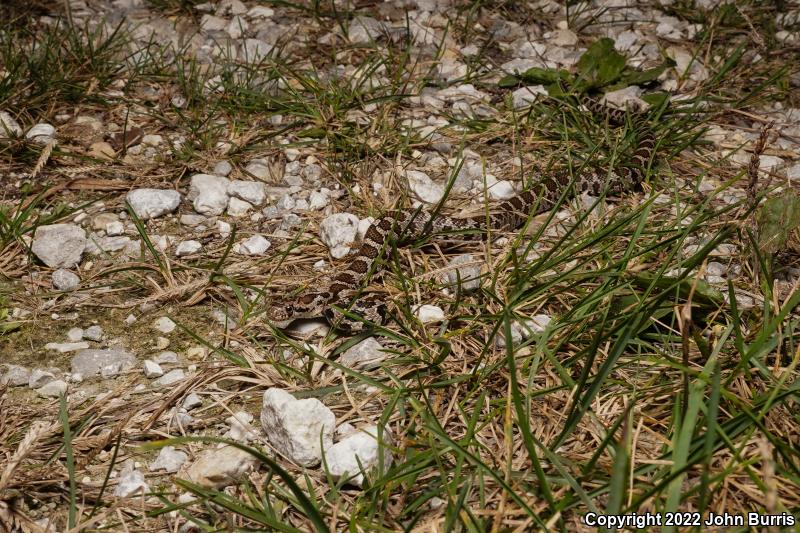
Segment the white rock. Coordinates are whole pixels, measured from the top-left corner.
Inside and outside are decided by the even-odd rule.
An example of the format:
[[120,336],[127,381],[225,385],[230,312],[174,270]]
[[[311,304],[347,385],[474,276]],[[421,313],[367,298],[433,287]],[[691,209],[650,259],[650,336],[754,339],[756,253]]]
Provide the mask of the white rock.
[[153,386],[158,387],[173,385],[185,379],[185,372],[181,369],[174,369],[152,382]]
[[572,47],[578,43],[578,36],[572,31],[568,29],[559,29],[552,32],[548,43],[558,46]]
[[382,465],[385,472],[392,464],[392,455],[389,447],[392,442],[389,432],[384,430],[379,437],[377,426],[368,426],[358,431],[352,432],[330,447],[325,449],[325,458],[328,470],[336,481],[346,479],[348,483],[361,487],[363,483],[365,474],[380,466],[382,453]]
[[548,94],[543,85],[534,85],[519,88],[512,93],[512,104],[514,109],[520,109],[528,106],[532,103],[536,101],[539,96],[537,95],[546,95]]
[[208,14],[204,14],[201,19],[200,26],[203,30],[208,31],[221,31],[225,29],[228,23],[227,19]]
[[202,400],[200,396],[193,392],[187,395],[182,403],[182,408],[189,410],[193,409],[202,405]]
[[357,16],[351,20],[348,28],[347,37],[351,43],[367,44],[379,39],[383,34],[385,30],[385,25],[372,17],[362,16]]
[[271,247],[271,242],[261,235],[256,234],[241,242],[239,248],[239,253],[253,256],[258,255],[262,255]]
[[516,196],[517,194],[511,182],[506,180],[497,180],[493,175],[486,175],[486,186],[489,197],[495,200],[507,200]]
[[79,263],[87,242],[85,231],[79,226],[72,224],[54,224],[39,226],[35,231],[31,249],[36,256],[49,267],[56,268],[67,268],[75,266]]
[[445,315],[443,310],[438,306],[426,304],[415,307],[415,312],[419,320],[424,324],[439,322],[445,321]]
[[254,6],[247,11],[247,16],[251,18],[270,18],[274,15],[274,11],[272,8],[265,6]]
[[131,354],[123,350],[117,349],[85,349],[74,356],[71,361],[71,365],[72,373],[78,373],[85,377],[91,376],[101,372],[102,369],[110,365],[117,365],[121,368],[132,368],[136,363],[136,358]]
[[96,324],[85,329],[84,332],[83,338],[93,341],[98,341],[102,340],[103,332],[102,328]]
[[0,111],[0,139],[5,139],[11,137],[18,137],[22,136],[23,131],[18,122],[8,113],[4,111]]
[[[551,320],[550,316],[543,314],[538,314],[531,318],[520,321],[513,321],[511,324],[511,329],[512,345],[517,345],[522,341],[532,336],[545,330]],[[500,327],[495,338],[496,347],[503,348],[507,345],[503,326]]]
[[173,321],[168,317],[160,317],[154,321],[153,326],[155,329],[165,334],[173,332],[177,327],[174,321]]
[[213,170],[214,175],[224,176],[228,176],[232,172],[233,168],[230,162],[224,160],[216,163]]
[[61,291],[70,291],[76,289],[80,284],[80,279],[77,275],[66,269],[61,268],[54,271],[51,276],[51,280],[54,288]]
[[144,474],[137,470],[130,470],[125,472],[120,476],[114,495],[120,498],[125,498],[140,493],[149,493],[150,489],[145,480]]
[[161,189],[143,188],[132,190],[127,194],[126,199],[134,212],[139,218],[145,220],[158,217],[174,211],[180,204],[181,196],[179,192],[171,189]]
[[444,195],[445,189],[442,185],[432,181],[428,175],[420,171],[409,170],[404,173],[408,181],[410,191],[420,200],[430,204],[434,204],[440,201]]
[[35,389],[39,388],[56,379],[55,374],[47,370],[39,369],[35,369],[30,372],[28,383],[29,388]]
[[8,364],[5,365],[7,370],[0,379],[0,385],[6,385],[14,387],[28,385],[31,375],[31,371],[25,367],[18,365]]
[[269,55],[272,51],[274,47],[270,44],[260,39],[252,38],[247,38],[244,42],[244,49],[245,57],[249,62],[257,61]]
[[47,383],[41,387],[36,390],[37,394],[43,397],[57,397],[66,394],[68,389],[68,385],[65,381],[61,380],[54,380]]
[[193,254],[197,252],[202,248],[202,244],[196,240],[189,240],[180,242],[176,248],[175,252],[176,256],[180,257]]
[[146,359],[143,363],[143,369],[144,373],[147,378],[157,378],[163,376],[164,372],[160,365],[152,360]]
[[313,191],[309,196],[309,209],[314,210],[320,210],[324,208],[328,205],[329,199],[329,195],[319,191]]
[[193,206],[196,212],[209,216],[222,214],[228,205],[228,189],[230,182],[227,178],[206,174],[196,174],[191,177],[189,192],[187,198],[193,202]]
[[86,342],[68,342],[66,343],[47,343],[44,347],[48,350],[56,351],[60,353],[66,353],[85,349],[89,348],[89,344]]
[[180,362],[176,353],[171,351],[164,351],[157,356],[154,360],[160,364],[176,364]]
[[165,470],[168,473],[173,473],[178,471],[187,460],[188,456],[185,452],[177,450],[172,446],[164,446],[160,451],[155,461],[154,461],[147,467],[151,471]]
[[373,337],[369,337],[346,350],[342,355],[339,362],[344,366],[350,368],[371,368],[376,366],[387,358],[389,354],[385,352],[383,346]]
[[481,269],[480,265],[471,254],[463,254],[452,258],[448,264],[447,278],[450,284],[456,286],[460,285],[461,290],[468,293],[476,290],[480,288],[481,280]]
[[797,163],[787,169],[786,173],[788,178],[791,180],[800,180],[800,163]]
[[196,461],[186,469],[186,478],[193,482],[206,488],[220,489],[230,485],[237,484],[247,473],[255,468],[258,463],[257,459],[247,452],[229,445],[221,448],[205,450]]
[[227,438],[240,442],[247,442],[257,437],[258,434],[251,424],[254,418],[251,414],[245,411],[239,411],[224,420],[229,425],[229,429],[222,437]]
[[46,123],[40,123],[35,125],[27,132],[26,137],[28,139],[35,143],[43,145],[48,144],[54,138],[56,130],[54,126]]
[[231,196],[247,202],[258,207],[265,203],[266,199],[266,192],[264,183],[253,181],[233,180],[229,183],[227,192]]
[[286,391],[276,388],[270,388],[264,393],[260,418],[265,435],[272,445],[280,452],[301,466],[311,467],[320,464],[322,449],[328,449],[333,443],[333,432],[336,426],[334,414],[321,402],[314,398],[297,400]]
[[251,204],[238,198],[234,197],[230,197],[228,203],[227,212],[229,216],[236,217],[240,217],[246,215],[253,207]]
[[226,27],[226,31],[230,37],[234,40],[239,40],[242,36],[249,28],[249,24],[243,17],[235,16]]
[[320,236],[322,241],[329,249],[332,256],[337,259],[345,256],[350,250],[350,246],[356,237],[359,222],[359,218],[354,215],[347,213],[339,213],[328,216],[324,219],[320,226]]
[[67,339],[71,342],[77,342],[83,339],[84,332],[82,328],[74,327],[67,331]]
[[114,221],[107,224],[105,228],[106,234],[110,236],[118,236],[124,234],[124,226],[122,222],[118,221]]

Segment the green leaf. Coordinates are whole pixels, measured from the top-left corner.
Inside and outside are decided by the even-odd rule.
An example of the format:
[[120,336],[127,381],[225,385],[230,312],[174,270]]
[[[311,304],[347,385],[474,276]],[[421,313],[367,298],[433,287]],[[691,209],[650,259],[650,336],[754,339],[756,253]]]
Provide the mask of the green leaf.
[[626,64],[625,57],[614,50],[614,41],[609,38],[602,38],[591,45],[578,61],[576,66],[580,76],[575,85],[584,90],[606,86],[620,79]]
[[655,92],[641,95],[642,100],[643,100],[655,108],[660,108],[669,98],[669,93],[663,92]]
[[766,253],[771,253],[785,247],[791,235],[800,225],[800,197],[792,190],[786,192],[781,196],[767,199],[760,207],[757,216],[759,232],[758,239],[759,248]]

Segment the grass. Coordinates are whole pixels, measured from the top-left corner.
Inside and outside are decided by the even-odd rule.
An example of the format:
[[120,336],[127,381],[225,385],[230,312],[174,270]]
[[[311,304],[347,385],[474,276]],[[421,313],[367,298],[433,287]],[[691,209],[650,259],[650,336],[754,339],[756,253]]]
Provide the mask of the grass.
[[[28,391],[8,388],[1,397],[0,437],[6,459],[0,466],[0,520],[7,526],[50,517],[65,529],[174,529],[182,519],[203,530],[248,529],[291,531],[581,531],[585,514],[799,512],[797,439],[798,292],[777,276],[788,268],[774,249],[757,246],[767,227],[785,222],[780,211],[757,208],[760,198],[783,198],[763,179],[750,180],[702,137],[708,125],[734,125],[774,102],[797,107],[789,49],[775,40],[774,7],[752,2],[717,10],[697,19],[687,2],[675,2],[668,14],[704,25],[690,49],[710,69],[710,78],[690,89],[690,97],[650,111],[647,127],[658,137],[658,157],[647,171],[642,191],[583,205],[566,197],[557,210],[531,218],[522,230],[459,244],[433,237],[385,250],[381,274],[367,287],[393,303],[388,321],[372,333],[298,340],[270,324],[265,315],[276,298],[320,283],[314,263],[328,256],[315,231],[322,213],[305,213],[303,224],[284,231],[276,221],[239,220],[228,239],[209,231],[201,254],[182,258],[159,249],[157,237],[187,231],[173,220],[141,221],[116,193],[99,200],[95,191],[69,187],[47,194],[67,179],[55,170],[93,163],[88,139],[66,139],[42,160],[42,148],[20,139],[0,145],[0,164],[27,186],[5,188],[0,199],[0,353],[30,366],[45,366],[42,344],[94,316],[141,359],[158,354],[152,320],[168,314],[180,325],[169,345],[197,367],[175,390],[137,392],[138,371],[116,378],[111,394],[43,401]],[[321,3],[270,2],[282,16],[313,25],[311,34],[278,44],[265,58],[240,58],[225,43],[210,65],[166,45],[136,42],[121,25],[108,31],[63,22],[42,27],[21,23],[0,32],[0,109],[11,109],[26,126],[70,110],[186,140],[147,161],[119,152],[111,163],[92,164],[93,172],[123,171],[132,186],[185,187],[189,177],[225,157],[240,171],[254,156],[280,159],[288,147],[314,157],[325,171],[316,187],[337,183],[345,193],[332,199],[331,211],[374,216],[411,200],[397,169],[434,155],[411,100],[431,85],[446,86],[408,38],[337,49],[317,37],[369,8],[350,12]],[[502,49],[473,25],[488,12],[524,22],[531,12],[506,3],[475,2],[450,14],[450,36],[480,49],[464,81],[492,95],[491,115],[431,109],[450,122],[435,132],[452,145],[441,175],[455,180],[468,149],[479,150],[484,165],[501,176],[524,181],[533,173],[624,165],[642,131],[634,120],[613,129],[604,118],[586,114],[568,98],[542,99],[523,112],[512,110],[504,97],[524,81],[503,86],[480,66],[500,64]],[[121,500],[112,497],[117,474],[126,465],[150,463],[157,448],[171,443],[195,456],[216,443],[225,419],[237,410],[259,413],[262,392],[271,385],[288,389],[299,398],[317,397],[337,414],[337,423],[378,424],[394,459],[369,474],[363,490],[356,490],[320,468],[302,469],[273,453],[263,440],[235,445],[259,458],[260,468],[232,489],[214,490],[192,483],[184,476],[148,476],[150,495]],[[28,252],[28,239],[38,226],[107,211],[126,211],[142,253],[125,261],[103,253],[82,266],[83,286],[74,294],[56,295],[43,280],[49,274]],[[484,266],[479,290],[470,293],[440,278],[452,256],[471,252]],[[344,351],[374,333],[389,356],[378,368],[352,369],[339,362]],[[593,91],[613,86],[631,72],[599,61],[570,79]],[[164,422],[191,391],[206,400],[186,432]],[[235,256],[231,246],[255,232],[267,235],[274,245],[263,258]],[[152,0],[147,5],[170,16],[197,16],[193,1]],[[445,311],[445,322],[425,326],[416,319],[415,304],[434,303]],[[506,343],[526,321],[543,313],[553,318],[543,330]],[[442,215],[474,199],[473,212],[487,212],[486,198],[465,198],[449,190]],[[709,284],[704,275],[711,262],[728,262],[728,283]],[[590,28],[603,22],[589,12],[570,9],[571,26]],[[763,37],[762,62],[747,60],[755,34]],[[338,64],[355,65],[350,76],[329,75]],[[217,310],[233,318],[230,329],[219,328]],[[38,177],[24,175],[44,159]],[[136,324],[123,323],[128,312],[140,316]],[[21,320],[14,308],[33,311]]]

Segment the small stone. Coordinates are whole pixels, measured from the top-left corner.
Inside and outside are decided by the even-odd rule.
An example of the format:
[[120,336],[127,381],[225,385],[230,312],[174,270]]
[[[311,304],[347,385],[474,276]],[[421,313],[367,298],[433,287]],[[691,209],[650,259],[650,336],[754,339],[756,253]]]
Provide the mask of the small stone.
[[51,276],[51,280],[54,288],[61,291],[71,291],[77,288],[80,284],[80,278],[71,271],[61,268],[54,271]]
[[448,264],[447,278],[450,284],[454,286],[460,286],[461,290],[468,293],[473,292],[480,288],[481,280],[481,269],[480,265],[471,254],[463,254],[452,258]]
[[193,206],[196,212],[209,216],[222,214],[227,207],[229,198],[228,191],[230,180],[224,177],[205,174],[196,174],[191,177],[189,192],[187,198],[193,202]]
[[55,135],[56,130],[54,126],[46,123],[35,124],[27,133],[25,138],[37,144],[45,145],[51,142]]
[[154,322],[153,327],[157,330],[161,332],[161,333],[168,334],[174,331],[177,327],[174,321],[167,317],[160,317]]
[[106,234],[110,236],[118,236],[124,234],[124,226],[122,222],[118,221],[114,221],[106,225],[105,230]]
[[202,400],[200,396],[193,392],[187,395],[182,404],[182,407],[188,410],[191,410],[202,405]]
[[240,411],[225,419],[225,422],[229,425],[229,429],[223,436],[223,438],[229,438],[241,442],[246,442],[256,437],[257,433],[251,424],[254,418],[251,414],[245,411]]
[[261,235],[254,235],[240,243],[239,252],[244,255],[263,255],[271,246],[271,242]]
[[144,373],[147,378],[156,378],[160,377],[164,375],[164,371],[159,364],[151,360],[148,359],[143,362],[143,367]]
[[116,153],[111,144],[105,141],[98,141],[91,144],[88,151],[88,155],[97,159],[109,161],[116,157]]
[[204,14],[201,19],[200,23],[200,27],[205,31],[221,31],[225,29],[228,24],[227,20],[223,18],[208,14]]
[[77,342],[82,340],[84,335],[84,330],[78,327],[74,327],[67,331],[67,339],[72,342]]
[[144,474],[137,470],[131,470],[126,472],[125,472],[120,476],[114,495],[120,498],[125,498],[140,493],[147,493],[151,491],[145,480]]
[[143,188],[130,191],[126,196],[127,201],[136,215],[143,220],[156,218],[174,211],[180,204],[181,196],[179,192],[171,189],[159,189]]
[[22,136],[23,131],[18,122],[8,113],[4,111],[0,111],[0,139],[6,139],[10,137],[18,137]]
[[28,383],[29,388],[37,389],[56,379],[56,376],[51,372],[46,370],[40,369],[35,369],[30,372]]
[[547,95],[548,93],[543,85],[534,85],[519,88],[512,93],[512,105],[514,109],[520,109],[528,106],[539,99],[541,95]]
[[188,460],[188,456],[185,452],[176,450],[173,446],[166,446],[161,449],[157,458],[147,467],[151,471],[165,470],[168,473],[173,473],[178,471],[184,463]]
[[256,206],[260,206],[264,204],[266,200],[266,189],[264,183],[253,181],[233,180],[229,183],[227,191],[229,195]]
[[98,341],[102,340],[103,332],[102,328],[96,324],[85,329],[83,337],[88,340],[94,341]]
[[36,389],[37,394],[43,397],[57,397],[66,394],[68,389],[68,385],[65,381],[61,380],[52,380],[47,383],[43,386]]
[[344,257],[350,250],[350,246],[355,239],[359,223],[359,219],[354,215],[347,213],[339,213],[328,216],[324,219],[320,226],[320,235],[321,239],[328,247],[332,256],[337,259]]
[[313,191],[310,195],[308,200],[309,204],[309,209],[314,210],[320,210],[324,208],[328,205],[329,199],[328,195],[318,191]]
[[230,162],[226,161],[220,161],[216,163],[212,172],[215,175],[226,177],[232,172],[233,168]]
[[35,231],[31,249],[36,256],[49,267],[56,268],[71,268],[79,263],[87,242],[85,231],[79,226],[71,224],[40,225]]
[[166,386],[173,385],[185,379],[185,372],[181,369],[174,369],[159,378],[153,381],[153,386],[160,387]]
[[171,351],[164,351],[155,357],[155,362],[161,364],[176,364],[180,362],[176,353]]
[[248,452],[232,446],[228,445],[221,448],[205,450],[193,464],[186,469],[186,478],[200,486],[208,488],[221,489],[227,486],[237,484],[246,474],[257,466],[258,460]]
[[89,344],[86,342],[69,342],[65,343],[49,343],[45,344],[44,348],[48,350],[52,350],[61,353],[66,353],[85,349],[89,348]]
[[193,214],[185,214],[180,216],[180,223],[187,226],[192,227],[196,227],[206,223],[210,220],[203,215]]
[[72,358],[71,363],[71,367],[72,373],[78,373],[85,377],[91,376],[100,373],[103,368],[110,365],[117,366],[121,369],[132,368],[136,363],[136,358],[131,354],[123,350],[117,349],[86,349],[81,351]]
[[333,445],[325,449],[325,458],[328,471],[336,481],[344,480],[361,488],[364,480],[364,474],[376,469],[382,464],[384,470],[388,469],[392,462],[392,455],[388,446],[392,443],[389,432],[384,430],[379,437],[377,426],[368,426],[358,431],[352,432]]
[[202,244],[196,240],[189,240],[180,242],[176,248],[176,256],[180,257],[184,256],[191,255],[197,252],[202,248]]
[[444,195],[444,187],[440,184],[434,183],[426,173],[418,171],[409,170],[404,173],[408,181],[411,192],[420,200],[430,204],[434,204],[440,201]]
[[440,322],[445,321],[445,316],[444,311],[439,307],[434,305],[424,304],[423,305],[417,306],[415,312],[419,320],[424,324]]
[[18,365],[6,364],[6,371],[0,379],[0,385],[6,385],[14,387],[28,385],[31,377],[31,371],[25,367]]
[[230,197],[228,203],[227,214],[233,217],[240,217],[246,215],[253,206],[249,203],[238,198],[234,197]]
[[346,350],[341,357],[340,362],[343,366],[356,369],[367,368],[372,368],[377,366],[390,355],[384,351],[384,347],[373,337],[369,337]]
[[262,429],[270,442],[276,449],[301,466],[311,467],[320,463],[323,449],[328,449],[333,443],[333,432],[335,428],[335,415],[321,402],[314,398],[297,400],[286,391],[273,387],[264,392],[261,414]]

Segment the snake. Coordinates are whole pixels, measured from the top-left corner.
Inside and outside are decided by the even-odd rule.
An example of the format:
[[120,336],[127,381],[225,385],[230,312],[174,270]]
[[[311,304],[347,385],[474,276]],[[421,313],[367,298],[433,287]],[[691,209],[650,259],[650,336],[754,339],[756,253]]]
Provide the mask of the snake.
[[[530,188],[499,204],[490,214],[461,218],[438,215],[433,212],[421,209],[404,208],[391,210],[378,218],[369,226],[360,244],[347,265],[319,288],[305,292],[294,298],[270,303],[267,314],[271,322],[278,327],[286,327],[295,319],[324,317],[333,327],[346,333],[357,333],[369,327],[381,326],[386,317],[387,303],[374,295],[361,295],[362,290],[368,280],[376,273],[378,259],[389,243],[394,242],[399,246],[422,239],[427,236],[458,233],[466,239],[486,236],[488,227],[494,231],[513,231],[523,226],[531,217],[551,210],[566,198],[586,193],[596,196],[603,194],[615,195],[634,190],[641,184],[656,149],[656,137],[648,130],[641,135],[634,153],[627,164],[611,172],[590,168],[573,177],[570,172],[561,171],[539,176]],[[605,114],[612,125],[621,126],[629,115],[640,121],[644,112],[613,108],[585,95],[578,100],[592,113]]]

